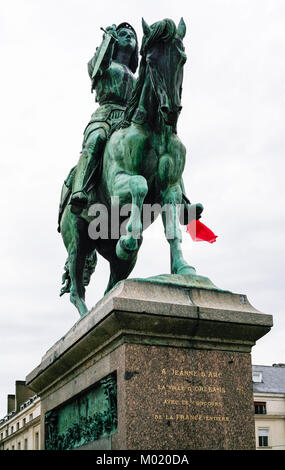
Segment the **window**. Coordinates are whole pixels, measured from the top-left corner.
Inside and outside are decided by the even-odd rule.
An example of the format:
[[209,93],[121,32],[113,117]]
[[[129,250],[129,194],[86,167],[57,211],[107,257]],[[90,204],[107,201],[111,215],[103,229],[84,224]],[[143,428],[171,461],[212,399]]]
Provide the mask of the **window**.
[[29,439],[25,438],[24,443],[24,450],[28,450],[28,440]]
[[29,420],[30,422],[33,418],[33,414],[30,414],[29,416]]
[[12,446],[12,450],[15,450],[15,448],[13,444]]
[[18,421],[16,425],[17,430],[19,430],[20,424]]
[[269,429],[267,428],[259,428],[258,431],[258,443],[259,447],[268,447],[269,445]]
[[11,435],[14,431],[14,428],[15,427],[11,426]]
[[3,433],[1,433],[1,441],[3,438]]
[[266,402],[254,402],[254,406],[255,414],[266,414]]
[[35,450],[39,450],[39,434],[37,431],[35,434]]
[[262,372],[253,372],[252,377],[253,382],[256,383],[261,383],[262,381]]
[[21,442],[18,442],[18,450],[21,450]]
[[26,418],[23,418],[23,427],[26,423]]

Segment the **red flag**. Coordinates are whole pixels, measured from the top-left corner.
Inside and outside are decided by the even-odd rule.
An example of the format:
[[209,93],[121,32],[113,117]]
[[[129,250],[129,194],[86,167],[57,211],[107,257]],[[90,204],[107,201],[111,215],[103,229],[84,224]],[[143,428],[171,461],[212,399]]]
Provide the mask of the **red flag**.
[[217,235],[214,234],[208,227],[203,224],[198,220],[192,220],[187,226],[187,231],[190,235],[191,236],[193,241],[206,241],[210,243],[214,243],[216,241]]

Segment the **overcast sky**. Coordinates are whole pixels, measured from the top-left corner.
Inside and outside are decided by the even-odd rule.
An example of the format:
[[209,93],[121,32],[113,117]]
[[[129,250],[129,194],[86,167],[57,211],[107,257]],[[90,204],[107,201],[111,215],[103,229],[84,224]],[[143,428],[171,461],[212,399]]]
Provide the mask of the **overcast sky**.
[[[185,66],[183,90],[183,108],[177,130],[188,151],[184,179],[188,197],[194,202],[202,202],[205,208],[202,221],[218,235],[216,244],[194,243],[184,232],[183,245],[185,257],[196,269],[198,274],[208,276],[218,287],[247,295],[252,305],[262,312],[273,315],[274,327],[252,350],[252,363],[270,365],[275,362],[285,362],[284,241],[285,56],[285,0],[143,0],[110,1],[79,0],[2,0],[0,10],[1,81],[0,137],[1,285],[0,362],[0,417],[5,416],[7,395],[14,393],[16,380],[22,380],[39,364],[44,353],[74,325],[80,317],[67,296],[58,298],[66,253],[61,237],[56,231],[59,199],[62,183],[70,169],[78,160],[84,129],[95,107],[86,65],[102,38],[100,27],[127,21],[135,27],[140,41],[142,36],[141,20],[142,15],[149,24],[167,17],[178,23],[182,15],[188,28],[184,42],[188,59]],[[164,237],[162,224],[159,219],[145,234],[137,263],[131,277],[145,277],[169,272],[169,249]],[[106,262],[101,256],[87,291],[87,305],[91,307],[102,297],[110,274]]]

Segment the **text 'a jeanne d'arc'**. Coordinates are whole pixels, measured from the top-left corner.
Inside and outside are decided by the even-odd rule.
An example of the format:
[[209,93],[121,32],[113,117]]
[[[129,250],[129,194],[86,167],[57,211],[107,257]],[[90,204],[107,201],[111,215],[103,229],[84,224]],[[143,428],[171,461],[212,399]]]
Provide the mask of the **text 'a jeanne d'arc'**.
[[168,375],[184,377],[195,377],[216,378],[220,378],[222,375],[222,373],[217,371],[200,371],[194,370],[174,369],[170,369],[168,370],[164,368],[160,371],[162,375]]

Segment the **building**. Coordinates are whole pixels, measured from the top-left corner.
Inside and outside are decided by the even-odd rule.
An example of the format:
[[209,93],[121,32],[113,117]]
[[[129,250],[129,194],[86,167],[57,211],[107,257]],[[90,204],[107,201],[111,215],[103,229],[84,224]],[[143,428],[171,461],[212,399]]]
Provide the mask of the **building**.
[[257,450],[264,450],[268,449],[275,450],[285,450],[285,364],[273,364],[273,366],[253,365],[253,386],[254,398],[255,420],[256,444]]
[[[285,450],[285,364],[273,364],[273,366],[255,365],[252,366],[255,420],[256,450]],[[2,419],[0,419],[0,450],[40,450],[40,430],[41,408],[40,398],[31,389],[26,386],[24,381],[16,381],[15,387],[16,391],[15,395],[8,395],[7,400],[7,415]]]
[[30,389],[26,386],[24,381],[16,381],[16,391],[15,395],[8,395],[7,400],[7,415],[2,419],[0,419],[0,450],[40,450],[40,421],[41,409],[40,398]]

